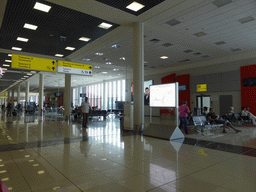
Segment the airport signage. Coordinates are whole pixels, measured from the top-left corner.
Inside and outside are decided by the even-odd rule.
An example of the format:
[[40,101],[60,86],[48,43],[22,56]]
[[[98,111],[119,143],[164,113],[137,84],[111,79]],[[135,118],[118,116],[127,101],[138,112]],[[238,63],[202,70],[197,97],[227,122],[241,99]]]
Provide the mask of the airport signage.
[[206,92],[207,90],[207,84],[197,84],[197,92]]
[[86,75],[91,76],[92,74],[92,65],[77,63],[62,61],[58,61],[58,69],[57,71],[61,73],[66,73],[82,75]]
[[34,70],[52,72],[56,72],[56,60],[47,59],[34,57],[28,56],[18,55],[14,55],[13,53],[12,58],[12,63],[11,67],[14,68],[29,70]]

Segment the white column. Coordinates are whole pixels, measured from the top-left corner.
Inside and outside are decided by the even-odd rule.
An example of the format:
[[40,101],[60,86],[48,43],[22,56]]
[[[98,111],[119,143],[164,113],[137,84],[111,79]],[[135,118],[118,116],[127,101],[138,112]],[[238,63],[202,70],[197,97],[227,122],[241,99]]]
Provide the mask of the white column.
[[26,81],[26,86],[25,97],[25,101],[26,103],[29,102],[29,81]]
[[134,130],[137,134],[141,129],[145,128],[144,127],[144,84],[144,35],[144,23],[140,22],[135,22],[133,28],[133,48],[134,52],[133,53],[134,57],[133,72],[134,92],[133,102],[134,110],[133,109],[134,115],[133,113],[134,121]]
[[71,74],[65,74],[65,84],[64,99],[64,103],[65,111],[64,109],[65,120],[69,120],[70,119],[71,107]]
[[43,107],[43,102],[44,88],[44,74],[39,74],[39,115],[43,115],[43,109],[42,111]]
[[20,86],[17,86],[17,105],[20,101]]
[[103,81],[103,95],[102,93],[103,98],[101,99],[103,99],[102,110],[106,110],[105,103],[106,105],[106,98],[105,94],[106,96],[105,89],[105,83],[107,82]]

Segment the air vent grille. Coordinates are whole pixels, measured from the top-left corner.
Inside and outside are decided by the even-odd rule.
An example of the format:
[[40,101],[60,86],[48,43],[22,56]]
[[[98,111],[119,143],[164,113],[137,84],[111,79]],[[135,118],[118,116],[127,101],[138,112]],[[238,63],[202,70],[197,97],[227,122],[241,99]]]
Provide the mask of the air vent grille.
[[219,8],[226,5],[233,2],[231,1],[233,0],[216,0],[212,2],[213,4]]
[[251,16],[249,16],[238,20],[241,24],[247,23],[248,22],[256,20]]
[[183,52],[188,53],[193,52],[193,50],[188,49],[190,50],[186,50]]
[[168,43],[164,43],[163,46],[168,47],[174,44]]
[[222,45],[227,43],[223,41],[220,41],[215,43],[217,45]]
[[152,42],[157,43],[161,41],[158,39],[154,39],[156,38],[150,40],[150,42]]
[[171,26],[174,26],[180,24],[181,22],[175,19],[173,19],[165,23]]

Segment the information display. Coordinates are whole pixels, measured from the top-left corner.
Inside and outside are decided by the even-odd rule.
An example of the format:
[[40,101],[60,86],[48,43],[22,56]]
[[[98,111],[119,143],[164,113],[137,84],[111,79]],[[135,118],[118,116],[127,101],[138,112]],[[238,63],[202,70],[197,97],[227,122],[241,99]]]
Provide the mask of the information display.
[[206,92],[207,90],[207,84],[197,84],[197,92]]
[[168,84],[154,85],[150,86],[150,103],[149,101],[150,107],[175,107],[176,97],[175,98],[176,88],[175,83],[170,83],[172,84]]
[[83,64],[70,62],[62,61],[58,61],[58,69],[57,71],[61,73],[80,74],[78,75],[87,75],[91,76],[92,74],[92,65]]

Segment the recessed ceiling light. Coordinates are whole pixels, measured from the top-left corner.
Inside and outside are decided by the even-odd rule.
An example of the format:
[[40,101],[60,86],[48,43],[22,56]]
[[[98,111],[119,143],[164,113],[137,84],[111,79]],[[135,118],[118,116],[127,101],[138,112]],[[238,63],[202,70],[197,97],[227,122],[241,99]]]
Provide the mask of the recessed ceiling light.
[[12,55],[13,54],[9,54],[7,55],[11,57]]
[[3,66],[8,67],[10,67],[10,65],[4,64],[3,65]]
[[32,8],[45,12],[49,12],[49,11],[51,8],[52,7],[38,2],[36,2],[35,6]]
[[5,62],[13,62],[10,60],[5,60]]
[[24,25],[24,29],[25,28],[33,30],[36,30],[38,26],[36,26],[31,24],[25,23]]
[[113,63],[110,62],[106,62],[106,64],[111,65]]
[[120,45],[115,44],[110,47],[115,48],[117,49],[121,47],[121,45]]
[[24,80],[26,78],[20,78]]
[[95,55],[99,55],[100,56],[104,55],[104,53],[102,53],[96,52]]
[[28,73],[26,74],[31,76],[33,74]]
[[7,70],[7,68],[2,68],[2,70]]
[[22,49],[23,48],[16,47],[12,47],[13,50],[21,51]]
[[72,51],[76,49],[73,47],[67,47],[64,49],[69,50],[71,50]]
[[93,68],[100,68],[100,66],[96,66]]
[[36,71],[31,71],[31,73],[36,73]]
[[122,58],[118,58],[121,60],[126,60],[125,57],[120,57]]
[[117,74],[120,76],[122,74]]
[[104,29],[108,29],[113,26],[113,25],[103,22],[99,25],[97,26]]
[[102,72],[103,74],[107,74],[107,72]]
[[201,37],[207,35],[207,34],[203,32],[201,32],[193,34],[198,37]]
[[80,41],[83,41],[87,42],[91,40],[91,38],[83,37],[79,38]]
[[56,57],[63,57],[65,55],[59,54],[55,54]]
[[23,76],[27,78],[28,77],[30,76]]
[[29,39],[20,37],[18,37],[17,40],[19,41],[28,42]]
[[126,7],[126,8],[136,12],[143,8],[144,7],[146,6],[136,2],[134,2],[132,3]]
[[163,56],[159,58],[163,59],[168,59],[168,57],[166,56]]
[[119,69],[113,69],[113,71],[119,71]]

